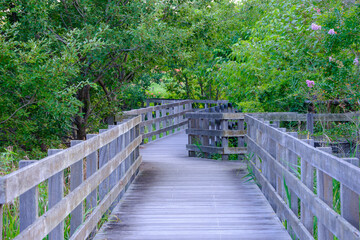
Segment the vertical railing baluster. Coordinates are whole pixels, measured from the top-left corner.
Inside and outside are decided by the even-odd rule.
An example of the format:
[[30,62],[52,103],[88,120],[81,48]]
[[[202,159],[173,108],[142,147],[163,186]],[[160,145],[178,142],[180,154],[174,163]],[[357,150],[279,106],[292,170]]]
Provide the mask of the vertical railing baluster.
[[[160,110],[156,110],[156,120],[157,118],[156,123],[156,130],[160,130],[160,121],[158,120],[160,117]],[[156,135],[156,139],[159,139],[160,137],[160,133]]]
[[[99,169],[105,165],[109,160],[109,144],[107,144],[99,149]],[[106,178],[99,186],[99,200],[101,201],[109,191],[109,178]],[[100,134],[105,132],[108,130],[106,129],[100,129],[99,132]]]
[[[341,184],[340,187],[340,193],[341,211],[341,215],[351,224],[357,229],[359,229],[359,195],[343,184]],[[359,159],[357,158],[346,158],[342,159],[344,160],[358,167],[359,167]]]
[[[61,171],[59,172],[48,179],[48,209],[52,208],[54,206],[63,198],[64,194],[64,173],[65,172]],[[49,240],[60,240],[64,239],[64,223],[63,221],[49,233]],[[48,151],[48,155],[50,156],[62,151],[61,149],[49,149]]]
[[[98,151],[94,151],[86,157],[86,178],[88,178],[96,172],[98,168]],[[88,211],[96,207],[97,203],[97,190],[92,191],[86,199],[86,211]],[[90,139],[97,136],[97,134],[87,134],[86,137],[86,139]]]
[[[226,136],[222,136],[222,145],[223,151],[222,160],[224,161],[229,160],[229,157],[225,152],[228,147],[228,138]],[[221,122],[221,127],[222,131],[224,131],[228,130],[228,120],[222,119]]]
[[[317,177],[317,194],[321,200],[323,200],[326,204],[332,208],[333,206],[333,181],[331,177],[325,173],[318,169],[316,169]],[[325,225],[319,222],[318,225],[318,239],[320,240],[331,239],[333,238],[333,234],[329,231]],[[331,154],[333,152],[332,151],[331,147],[320,147],[318,149]]]
[[[38,216],[38,188],[37,186],[30,189],[24,193],[20,195],[19,199],[20,217],[19,215],[20,225],[20,233],[24,230],[34,222]],[[30,165],[38,161],[30,160],[23,160],[19,161],[19,169]]]
[[[301,157],[301,180],[311,191],[313,190],[314,178],[314,169],[306,160]],[[313,222],[314,218],[313,215],[309,209],[308,205],[307,207],[302,201],[301,203],[301,220],[304,225],[310,233],[313,233]],[[314,140],[311,139],[307,140],[303,140],[309,144],[309,145],[314,146]]]
[[[70,166],[70,190],[72,191],[78,187],[83,181],[83,159],[81,159],[77,161],[77,162]],[[70,236],[75,232],[77,228],[81,225],[83,217],[83,204],[81,203],[71,212],[70,227]],[[71,144],[71,147],[81,143],[84,142],[81,140],[72,140],[70,144]]]

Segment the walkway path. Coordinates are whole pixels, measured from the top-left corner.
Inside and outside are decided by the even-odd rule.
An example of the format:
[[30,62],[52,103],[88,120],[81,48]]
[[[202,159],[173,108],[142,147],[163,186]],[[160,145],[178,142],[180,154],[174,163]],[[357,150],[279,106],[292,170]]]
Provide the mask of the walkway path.
[[139,174],[118,206],[114,209],[112,219],[100,230],[95,239],[120,240],[136,239],[173,240],[177,239],[182,240],[190,239],[194,240],[203,239],[268,239],[277,240],[290,238],[288,234],[257,186],[251,182],[245,182],[242,177],[246,174],[245,166],[238,162],[225,162],[207,159],[189,158],[185,149],[188,137],[182,132],[147,144],[142,147],[143,163]]

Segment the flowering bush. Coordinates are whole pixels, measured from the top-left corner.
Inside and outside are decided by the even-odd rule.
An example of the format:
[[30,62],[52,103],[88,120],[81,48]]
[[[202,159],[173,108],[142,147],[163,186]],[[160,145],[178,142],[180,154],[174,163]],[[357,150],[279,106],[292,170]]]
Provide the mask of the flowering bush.
[[248,0],[241,6],[245,9],[256,6],[257,12],[256,19],[252,18],[246,23],[249,27],[245,30],[248,34],[232,46],[232,60],[223,64],[220,77],[231,101],[236,102],[246,110],[249,102],[257,102],[261,104],[254,104],[261,107],[250,111],[307,111],[307,107],[304,103],[308,97],[309,87],[314,93],[311,100],[315,102],[326,100],[346,100],[350,106],[339,105],[343,108],[358,108],[359,103],[359,59],[360,52],[357,46],[360,39],[360,4],[345,5],[340,1],[333,0],[314,2],[306,2],[298,0],[285,1],[273,0],[265,2],[256,0]]

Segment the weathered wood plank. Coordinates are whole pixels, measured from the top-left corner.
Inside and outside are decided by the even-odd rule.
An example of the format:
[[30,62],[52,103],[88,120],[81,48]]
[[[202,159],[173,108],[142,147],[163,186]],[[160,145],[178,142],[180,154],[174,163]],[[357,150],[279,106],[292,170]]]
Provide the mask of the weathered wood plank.
[[[181,105],[193,102],[190,100],[185,100],[183,101],[182,101],[171,103],[161,105],[150,107],[143,108],[126,111],[125,110],[124,115],[137,115],[163,109],[170,108]],[[123,120],[123,116],[115,116],[115,121],[117,122]]]
[[[86,178],[88,178],[96,172],[98,168],[98,151],[94,151],[93,153],[89,154],[86,158]],[[86,199],[86,210],[89,210],[97,206],[97,189],[94,190],[94,191],[90,193],[90,194]],[[98,136],[95,134],[87,134],[86,137],[88,139]]]
[[[83,181],[83,159],[80,159],[79,161],[70,166],[70,191],[72,191],[76,189]],[[83,204],[82,202],[71,212],[70,227],[70,236],[74,233],[78,226],[82,223],[83,213]],[[71,146],[74,146],[83,142],[84,141],[78,140],[72,140],[71,142]]]
[[[56,205],[63,198],[64,192],[64,185],[63,187],[64,179],[64,175],[63,171],[60,171],[48,179],[48,209],[50,209]],[[59,221],[59,224],[52,228],[52,230],[49,235],[49,240],[59,240],[64,239],[64,228],[63,221]],[[51,149],[47,151],[49,156],[59,153],[60,153],[64,150],[58,149]],[[25,232],[29,230],[26,230],[22,232]],[[33,165],[37,163],[32,164]]]
[[180,127],[187,124],[187,121],[182,121],[184,122],[181,122],[177,124],[168,126],[169,127],[165,127],[161,129],[154,131],[153,132],[144,134],[143,137],[146,138],[152,137],[153,135],[157,135],[161,133],[167,133],[165,132],[170,131],[172,130]]
[[[20,211],[19,215],[20,225],[20,232],[21,232],[34,222],[38,216],[38,187],[34,187],[23,194],[19,196],[19,205]],[[22,168],[36,162],[36,160],[23,160],[19,161],[19,168]]]
[[245,130],[217,130],[209,129],[211,130],[193,129],[186,129],[186,134],[197,135],[215,136],[224,137],[234,137],[245,136],[246,132]]

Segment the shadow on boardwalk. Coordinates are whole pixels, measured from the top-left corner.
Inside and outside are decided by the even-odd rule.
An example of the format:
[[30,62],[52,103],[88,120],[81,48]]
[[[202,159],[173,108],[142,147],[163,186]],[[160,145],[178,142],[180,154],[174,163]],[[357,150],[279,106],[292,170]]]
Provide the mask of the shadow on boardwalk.
[[184,132],[180,133],[155,141],[142,147],[143,163],[139,174],[118,206],[114,209],[112,219],[102,227],[95,239],[106,239],[110,240],[121,239],[251,239],[290,239],[288,234],[265,198],[255,184],[251,182],[245,182],[242,178],[246,173],[244,165],[239,162],[225,162],[213,160],[194,158],[188,158],[185,148],[187,137]]

